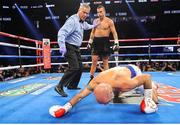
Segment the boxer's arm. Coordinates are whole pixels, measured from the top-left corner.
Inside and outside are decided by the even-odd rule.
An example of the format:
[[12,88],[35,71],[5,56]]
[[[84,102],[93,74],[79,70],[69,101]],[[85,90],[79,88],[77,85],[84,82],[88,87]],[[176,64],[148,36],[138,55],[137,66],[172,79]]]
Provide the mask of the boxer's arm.
[[118,37],[114,24],[114,23],[111,19],[110,24],[110,28],[114,38],[114,44],[112,50],[113,48],[113,51],[117,53],[119,50],[119,44]]
[[90,38],[89,39],[93,40],[94,38],[95,33],[95,29],[93,28],[90,34]]
[[72,106],[73,106],[79,102],[81,100],[90,94],[92,91],[90,91],[90,88],[89,90],[88,86],[79,93],[74,96],[69,102]]
[[88,22],[84,22],[83,26],[84,24],[84,30],[87,30],[95,28],[99,25],[100,25],[100,21],[97,19],[94,20],[92,25],[87,23]]
[[155,89],[153,93],[153,91],[154,87],[153,89],[153,81],[151,80],[151,76],[148,74],[144,74],[137,76],[131,80],[133,81],[132,84],[134,83],[134,85],[130,85],[133,87],[131,88],[135,88],[139,86],[143,85],[144,89],[144,96],[145,98],[149,98],[153,99],[154,102],[158,103],[158,98],[156,93],[155,95],[155,91],[158,91],[156,90]]
[[156,95],[153,93],[152,84],[151,76],[147,74],[143,74],[138,76],[137,76],[133,79],[131,80],[138,86],[143,85],[144,87],[144,98],[140,104],[140,108],[143,113],[153,113],[157,111],[158,110],[158,106],[156,104],[158,101],[157,95]]
[[93,78],[90,83],[89,82],[88,86],[85,87],[81,92],[77,94],[69,101],[71,104],[73,106],[79,102],[81,100],[86,97],[93,92],[93,90],[97,84],[97,83]]
[[93,28],[90,34],[90,36],[87,47],[89,51],[90,50],[92,49],[92,44],[93,42],[95,29]]
[[115,26],[113,21],[110,21],[110,29],[113,35],[113,37],[115,41],[115,43],[119,44],[118,39],[118,37]]
[[[85,97],[89,95],[92,91],[94,88],[93,86],[94,81],[93,81],[91,82],[90,82],[88,86],[79,93],[75,95],[72,99],[63,106],[57,105],[53,105],[55,106],[50,107],[49,112],[51,116],[52,114],[52,116],[57,118],[60,117],[64,116],[64,115],[72,109],[72,107]],[[91,83],[92,85],[90,85]]]
[[83,27],[84,30],[89,30],[94,28],[96,26],[86,23],[88,22],[84,22]]
[[143,85],[144,87],[144,89],[152,89],[152,84],[151,75],[147,74],[141,74],[143,75],[139,75],[135,77],[131,80],[132,84],[132,88],[133,88]]

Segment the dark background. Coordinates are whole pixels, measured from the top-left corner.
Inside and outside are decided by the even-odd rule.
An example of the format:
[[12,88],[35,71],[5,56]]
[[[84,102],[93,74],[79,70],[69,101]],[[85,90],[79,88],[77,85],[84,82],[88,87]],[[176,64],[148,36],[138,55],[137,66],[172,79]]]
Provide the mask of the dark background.
[[[78,0],[0,0],[0,31],[31,38],[35,39],[50,38],[52,42],[57,40],[57,34],[58,30],[64,23],[67,18],[71,15],[77,12],[80,2],[89,2],[92,9],[89,17],[87,20],[90,24],[95,17],[97,4],[100,1],[106,8],[107,12],[107,16],[113,19],[120,39],[135,38],[158,37],[176,37],[180,29],[180,0],[157,0],[154,2],[151,0],[147,0],[147,2],[140,2],[137,0],[133,2],[126,3],[125,0],[120,0],[120,3],[113,3],[118,0],[106,0],[112,2],[109,4],[105,4],[105,0],[87,0],[82,1]],[[34,35],[30,32],[16,8],[14,6],[15,2],[18,5],[34,26],[37,31],[37,35]],[[54,14],[59,18],[55,20],[59,23],[60,27],[57,27],[52,24],[53,19],[46,20],[45,17],[50,16],[46,7],[45,3],[49,4],[53,4],[56,6],[51,9]],[[84,40],[88,40],[91,31],[86,31],[84,35],[85,35]],[[133,15],[128,7],[128,4],[130,5],[136,15],[136,16]],[[41,8],[30,8],[33,6],[40,6],[41,4]],[[28,6],[28,9],[24,9],[20,6]],[[10,8],[4,8],[4,6],[8,6]],[[6,18],[11,18],[7,22]]]

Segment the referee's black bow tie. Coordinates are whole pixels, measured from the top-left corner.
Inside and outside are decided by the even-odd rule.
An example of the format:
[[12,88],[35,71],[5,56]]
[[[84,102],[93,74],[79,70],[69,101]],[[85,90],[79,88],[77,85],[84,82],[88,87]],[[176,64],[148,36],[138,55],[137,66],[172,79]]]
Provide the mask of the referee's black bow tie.
[[85,22],[83,20],[79,20],[80,24],[81,23]]

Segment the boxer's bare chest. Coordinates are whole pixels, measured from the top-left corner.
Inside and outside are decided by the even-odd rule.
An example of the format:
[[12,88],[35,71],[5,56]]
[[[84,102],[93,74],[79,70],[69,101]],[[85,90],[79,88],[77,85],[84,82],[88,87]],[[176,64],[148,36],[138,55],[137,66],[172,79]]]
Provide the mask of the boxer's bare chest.
[[103,20],[97,28],[97,30],[104,30],[102,31],[110,30],[110,26],[108,21],[106,19],[104,22]]

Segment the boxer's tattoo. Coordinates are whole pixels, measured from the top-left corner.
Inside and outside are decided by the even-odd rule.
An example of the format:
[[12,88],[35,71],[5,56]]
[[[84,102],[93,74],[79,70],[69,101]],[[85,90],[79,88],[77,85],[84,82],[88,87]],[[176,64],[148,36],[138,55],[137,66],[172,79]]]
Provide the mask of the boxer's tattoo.
[[93,91],[94,89],[92,87],[88,85],[87,88],[88,90]]

